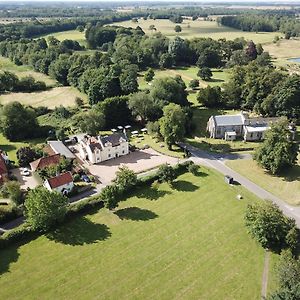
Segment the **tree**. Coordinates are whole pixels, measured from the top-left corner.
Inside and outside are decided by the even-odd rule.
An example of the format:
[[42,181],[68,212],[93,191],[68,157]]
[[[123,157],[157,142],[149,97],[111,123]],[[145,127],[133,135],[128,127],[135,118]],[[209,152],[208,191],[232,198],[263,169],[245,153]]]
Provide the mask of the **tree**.
[[95,135],[99,133],[99,131],[103,129],[105,124],[105,118],[103,113],[97,109],[96,110],[95,108],[88,111],[78,113],[73,117],[74,123],[75,126],[79,127],[81,131],[90,135]]
[[160,109],[154,101],[150,94],[143,92],[138,92],[140,93],[136,93],[129,96],[128,106],[130,110],[131,110],[134,117],[138,118],[143,125],[149,120],[155,119],[160,113]]
[[189,87],[193,89],[193,90],[199,87],[199,80],[195,79],[194,79],[190,81],[189,86]]
[[78,25],[76,29],[77,31],[82,32],[84,31],[84,26],[80,25]]
[[269,201],[260,202],[251,204],[247,206],[245,217],[245,224],[247,228],[249,233],[265,248],[280,252],[281,249],[285,248],[287,244],[286,239],[289,230],[295,226],[295,221],[285,216],[279,208],[278,206]]
[[105,207],[110,210],[111,210],[117,207],[118,205],[120,193],[120,191],[117,185],[113,184],[114,185],[110,185],[106,186],[101,190],[100,197],[103,201],[105,203]]
[[160,120],[160,132],[164,139],[169,149],[171,149],[173,145],[183,139],[183,138],[185,134],[185,129],[186,117],[184,112],[180,106],[173,103],[171,103],[164,107],[163,112],[163,116]]
[[57,139],[61,141],[64,141],[67,137],[65,128],[62,127],[57,129],[55,134]]
[[151,82],[153,79],[155,75],[155,74],[152,68],[149,68],[146,73],[145,72],[144,78],[146,82]]
[[121,166],[116,173],[116,175],[115,184],[119,187],[121,191],[128,191],[137,184],[137,176],[134,172],[127,167],[125,166]]
[[254,156],[255,160],[264,168],[269,171],[273,174],[278,174],[287,168],[292,167],[295,163],[297,157],[298,149],[297,144],[292,141],[290,136],[290,132],[288,128],[288,123],[285,119],[272,125],[271,129],[266,133],[264,142],[257,149]]
[[20,183],[16,181],[9,181],[7,182],[6,182],[3,188],[5,192],[9,197],[12,202],[16,205],[20,205],[22,201],[22,192],[20,187]]
[[277,274],[279,286],[278,290],[273,294],[271,295],[270,300],[296,300],[300,299],[300,284],[299,280],[300,276],[300,259],[294,257],[290,251],[283,251],[280,256],[280,260],[277,269]]
[[25,200],[25,213],[27,222],[31,225],[32,229],[36,230],[45,231],[57,222],[62,221],[67,211],[68,199],[61,194],[57,192],[49,192],[46,188],[42,187],[37,187],[29,192]]
[[172,54],[168,53],[163,53],[160,57],[159,64],[160,68],[171,68],[175,63],[174,56]]
[[82,98],[78,97],[77,98],[76,96],[75,101],[77,107],[82,107],[84,104],[84,102]]
[[198,76],[202,79],[206,81],[209,81],[211,78],[213,74],[212,74],[211,70],[207,67],[202,67],[204,68],[199,69],[197,75]]
[[180,25],[176,25],[174,28],[174,30],[176,33],[180,33],[182,30],[182,29]]
[[197,99],[201,104],[207,107],[212,108],[218,107],[222,106],[223,102],[222,99],[222,95],[221,88],[217,86],[213,87],[212,87],[208,85],[206,88],[202,88],[200,89],[198,94]]
[[23,105],[18,102],[12,102],[0,108],[0,130],[6,138],[12,141],[23,140],[21,139],[31,138],[35,137],[39,135],[39,130],[40,128],[37,121],[36,116],[33,110],[29,108],[24,107]]
[[191,163],[190,165],[189,163],[188,170],[188,171],[194,175],[197,175],[199,168],[199,166],[193,163]]
[[250,59],[251,60],[252,60],[256,59],[258,54],[256,46],[254,42],[253,41],[249,41],[247,47],[245,51],[247,55]]
[[42,151],[38,151],[32,147],[23,147],[19,148],[16,154],[18,161],[19,165],[22,167],[28,166],[30,162],[31,162],[39,158],[43,155]]
[[150,92],[150,94],[153,98],[155,102],[156,103],[161,107],[168,104],[169,103],[175,103],[184,106],[184,105],[188,105],[187,94],[186,90],[181,81],[175,78],[169,77],[164,77],[166,78],[156,79],[154,80]]
[[166,164],[159,166],[159,168],[157,174],[160,182],[166,182],[170,184],[176,179],[176,174],[174,170],[170,165]]

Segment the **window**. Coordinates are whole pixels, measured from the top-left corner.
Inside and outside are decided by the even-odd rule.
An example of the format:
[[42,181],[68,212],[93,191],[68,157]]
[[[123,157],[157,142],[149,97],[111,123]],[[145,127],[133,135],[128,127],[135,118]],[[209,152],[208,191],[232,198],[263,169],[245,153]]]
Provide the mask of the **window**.
[[108,154],[108,157],[111,157],[111,154]]
[[122,153],[124,154],[125,152],[123,149]]

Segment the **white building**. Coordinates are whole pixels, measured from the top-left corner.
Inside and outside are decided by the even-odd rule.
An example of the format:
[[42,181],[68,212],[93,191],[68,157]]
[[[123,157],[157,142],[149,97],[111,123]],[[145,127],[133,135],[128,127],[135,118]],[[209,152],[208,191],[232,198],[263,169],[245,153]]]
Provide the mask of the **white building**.
[[93,137],[89,136],[85,136],[79,143],[79,152],[82,159],[90,161],[93,164],[95,164],[121,156],[129,154],[129,145],[127,137],[124,133],[114,133],[114,134],[107,136],[102,137],[102,136]]
[[50,191],[56,191],[63,194],[64,195],[66,195],[71,192],[74,186],[72,175],[70,172],[65,172],[67,173],[63,173],[55,177],[45,180],[44,185],[44,187],[48,189]]
[[207,124],[207,129],[210,134],[210,138],[219,138],[227,140],[234,140],[237,138],[242,138],[246,141],[258,141],[264,139],[265,132],[269,129],[272,123],[277,122],[280,118],[264,118],[260,117],[254,118],[243,112],[239,114],[233,115],[223,115],[211,116]]

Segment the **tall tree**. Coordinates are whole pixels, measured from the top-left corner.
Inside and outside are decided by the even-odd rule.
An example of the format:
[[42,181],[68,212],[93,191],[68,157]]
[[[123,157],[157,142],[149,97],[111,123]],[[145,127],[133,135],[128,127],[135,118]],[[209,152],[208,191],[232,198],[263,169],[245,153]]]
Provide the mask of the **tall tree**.
[[182,140],[185,134],[186,115],[180,106],[176,104],[172,103],[171,103],[164,107],[163,112],[163,116],[160,120],[160,131],[169,149],[171,149],[174,144]]
[[291,136],[290,132],[288,128],[288,122],[284,120],[273,124],[271,128],[266,134],[264,142],[261,145],[256,151],[254,157],[257,162],[264,168],[271,172],[273,174],[278,174],[287,168],[292,167],[295,163],[297,157],[298,149],[298,145],[291,140]]

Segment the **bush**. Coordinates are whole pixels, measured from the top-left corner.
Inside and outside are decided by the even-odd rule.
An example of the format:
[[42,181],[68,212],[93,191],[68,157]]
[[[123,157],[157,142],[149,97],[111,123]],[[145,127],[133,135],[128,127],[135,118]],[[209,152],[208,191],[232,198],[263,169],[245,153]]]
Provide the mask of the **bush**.
[[188,171],[194,175],[197,175],[199,168],[199,166],[193,163],[194,164],[190,164],[188,167]]
[[159,182],[165,182],[169,183],[169,184],[173,182],[173,181],[176,177],[176,173],[174,169],[170,166],[166,164],[160,166],[157,173],[158,173],[158,176]]
[[80,175],[78,174],[74,174],[73,177],[73,181],[75,182],[79,182],[80,180]]

